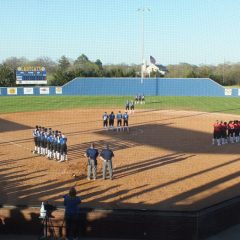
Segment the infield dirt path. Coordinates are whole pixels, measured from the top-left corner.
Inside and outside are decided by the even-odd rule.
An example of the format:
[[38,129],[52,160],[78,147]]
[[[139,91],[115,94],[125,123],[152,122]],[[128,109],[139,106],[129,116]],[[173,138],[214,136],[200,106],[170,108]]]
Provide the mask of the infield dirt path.
[[[190,210],[199,209],[239,195],[240,189],[239,183],[240,177],[240,143],[224,145],[219,147],[211,145],[212,137],[212,125],[216,119],[229,121],[238,118],[238,116],[223,114],[165,110],[163,111],[156,110],[138,111],[130,115],[130,133],[103,130],[101,116],[106,109],[76,109],[76,110],[5,114],[0,115],[0,203],[7,204],[16,204],[39,205],[41,201],[49,200],[53,204],[62,205],[62,195],[67,193],[71,186],[76,186],[78,193],[82,198],[84,207],[104,208],[108,209],[115,208],[153,209],[170,210]],[[54,130],[61,130],[68,138],[69,162],[59,163],[54,160],[48,160],[44,157],[33,155],[31,151],[33,147],[32,131],[36,125],[50,127]],[[91,142],[95,142],[97,148],[101,150],[105,143],[109,143],[116,155],[113,161],[114,171],[114,180],[101,180],[102,167],[101,160],[98,161],[98,181],[86,181],[86,174],[87,161],[83,155]],[[76,179],[71,175],[76,174]],[[113,109],[107,109],[108,113]]]

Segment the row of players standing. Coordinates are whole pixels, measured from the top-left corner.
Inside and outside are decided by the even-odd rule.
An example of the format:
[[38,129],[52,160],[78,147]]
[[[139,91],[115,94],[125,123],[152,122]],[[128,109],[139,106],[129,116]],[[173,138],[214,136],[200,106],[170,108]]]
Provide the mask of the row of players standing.
[[33,131],[34,144],[35,146],[32,154],[36,154],[44,156],[50,160],[50,159],[54,159],[58,161],[59,162],[63,162],[68,160],[67,155],[67,138],[62,132],[57,130],[55,131],[54,132],[51,128],[47,128],[43,127],[37,125]]
[[125,110],[129,112],[130,113],[134,113],[135,105],[136,104],[145,104],[145,98],[144,94],[140,95],[142,94],[137,94],[135,97],[135,101],[133,100],[127,100],[125,106]]
[[134,101],[131,101],[127,100],[125,106],[125,110],[129,113],[134,113],[135,108],[134,103]]
[[116,125],[117,132],[123,131],[127,130],[125,131],[129,132],[129,128],[128,124],[129,118],[128,112],[125,112],[123,115],[120,110],[115,116],[114,112],[113,111],[108,115],[105,111],[102,117],[103,121],[103,128],[106,130],[113,130],[116,128],[114,127],[115,117],[117,120],[117,127]]
[[214,146],[215,142],[218,146],[230,143],[236,143],[240,142],[240,121],[236,120],[227,122],[219,121],[217,120],[213,125],[213,136],[212,143]]
[[135,97],[135,104],[145,104],[145,95],[144,94],[140,95],[142,94],[137,94]]

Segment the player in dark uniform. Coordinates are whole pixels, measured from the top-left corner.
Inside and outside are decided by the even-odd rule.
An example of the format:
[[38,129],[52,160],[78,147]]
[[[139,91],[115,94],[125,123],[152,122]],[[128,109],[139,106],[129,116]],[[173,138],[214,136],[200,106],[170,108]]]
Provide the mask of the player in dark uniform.
[[138,104],[138,95],[136,95],[135,98],[135,104]]
[[67,160],[67,139],[62,133],[60,140],[60,160],[57,162],[63,162]]
[[52,134],[52,128],[48,128],[48,135]]
[[91,179],[91,175],[93,175],[93,179],[96,180],[97,176],[97,158],[99,154],[98,150],[95,148],[93,142],[90,147],[90,148],[87,149],[85,154],[83,155],[88,158],[88,164],[87,179],[89,180]]
[[129,103],[130,107],[130,113],[134,113],[134,101],[130,101],[130,105]]
[[114,112],[111,112],[110,116],[109,114],[109,128],[112,130],[114,130],[114,122],[115,116]]
[[126,111],[123,115],[123,131],[125,131],[125,128],[129,133],[129,128],[128,124],[129,116],[127,112]]
[[129,100],[127,100],[125,106],[125,110],[128,111],[129,111]]
[[144,93],[141,98],[142,105],[143,104],[145,104],[145,98]]
[[47,138],[47,154],[46,158],[51,159],[49,157],[50,147],[51,143],[50,142],[50,138],[51,136],[48,131]]
[[52,157],[53,141],[53,139],[52,132],[48,134],[47,141],[47,158],[50,160]]
[[142,95],[140,93],[139,98],[139,103],[142,104]]
[[109,145],[107,144],[105,149],[103,149],[100,155],[100,157],[103,161],[103,178],[105,181],[106,177],[106,168],[108,168],[110,180],[111,179],[112,181],[113,177],[112,160],[112,159],[114,156],[114,155],[113,151],[109,149]]
[[34,151],[33,149],[32,153],[35,154],[37,153],[38,145],[37,138],[38,140],[38,134],[39,130],[37,125],[33,131],[33,135],[32,133],[33,137],[34,143]]
[[57,159],[57,134],[56,132],[53,136],[52,145],[53,157],[56,161]]
[[48,137],[47,128],[45,128],[44,131],[43,147],[43,155],[47,155],[47,144],[48,146],[47,139]]
[[60,140],[62,136],[60,131],[58,132],[57,141],[57,148],[56,152],[57,160],[60,160],[60,146],[61,148]]
[[39,129],[37,133],[37,154],[40,155],[41,153],[41,127],[39,127]]
[[117,132],[122,130],[122,114],[120,110],[117,114],[116,119],[117,117]]
[[46,127],[44,130],[44,155],[47,155],[48,153],[48,144],[47,140],[48,136],[48,131]]
[[40,155],[44,155],[44,128],[42,127],[40,134]]
[[107,114],[107,112],[104,112],[103,116],[102,117],[103,121],[103,125],[104,129],[107,129],[108,127],[108,118],[109,118]]
[[42,155],[42,150],[43,152],[42,148],[43,144],[43,131],[44,133],[43,129],[45,128],[41,127],[40,130],[39,144],[40,148],[40,155]]

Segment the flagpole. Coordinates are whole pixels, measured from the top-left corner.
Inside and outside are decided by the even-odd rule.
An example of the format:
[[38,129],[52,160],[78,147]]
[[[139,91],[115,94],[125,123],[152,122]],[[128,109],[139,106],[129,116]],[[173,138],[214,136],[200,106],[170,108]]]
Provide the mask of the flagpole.
[[141,83],[143,83],[144,73],[144,56],[145,50],[144,52],[145,48],[144,50],[145,45],[144,42],[145,38],[144,33],[144,26],[145,28],[144,23],[144,7],[142,10],[142,61],[141,76]]
[[145,64],[145,58],[144,60],[145,52],[145,18],[144,13],[146,10],[150,11],[150,9],[143,7],[144,8],[140,8],[137,10],[142,12],[142,25],[141,23],[142,31],[142,40],[141,53],[142,57],[141,72],[141,83],[143,83],[144,74],[145,68],[144,70]]

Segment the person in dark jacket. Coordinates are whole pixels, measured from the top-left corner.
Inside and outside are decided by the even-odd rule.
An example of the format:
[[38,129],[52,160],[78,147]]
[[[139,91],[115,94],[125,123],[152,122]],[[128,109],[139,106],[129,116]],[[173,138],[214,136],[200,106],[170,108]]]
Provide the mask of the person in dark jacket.
[[87,179],[89,180],[91,179],[91,175],[93,175],[93,180],[96,180],[97,176],[97,158],[99,154],[98,150],[95,147],[93,142],[90,147],[90,148],[87,149],[85,154],[83,155],[88,158],[88,166]]
[[100,157],[103,161],[103,178],[105,181],[106,177],[106,168],[108,168],[110,180],[111,179],[112,181],[113,177],[112,160],[112,159],[114,156],[114,155],[113,151],[109,149],[109,145],[107,143],[105,149],[104,148],[100,154]]
[[65,215],[66,229],[66,235],[67,239],[76,239],[79,237],[80,223],[79,225],[80,215],[80,208],[81,198],[77,196],[76,195],[76,190],[73,186],[69,191],[69,194],[64,196]]

